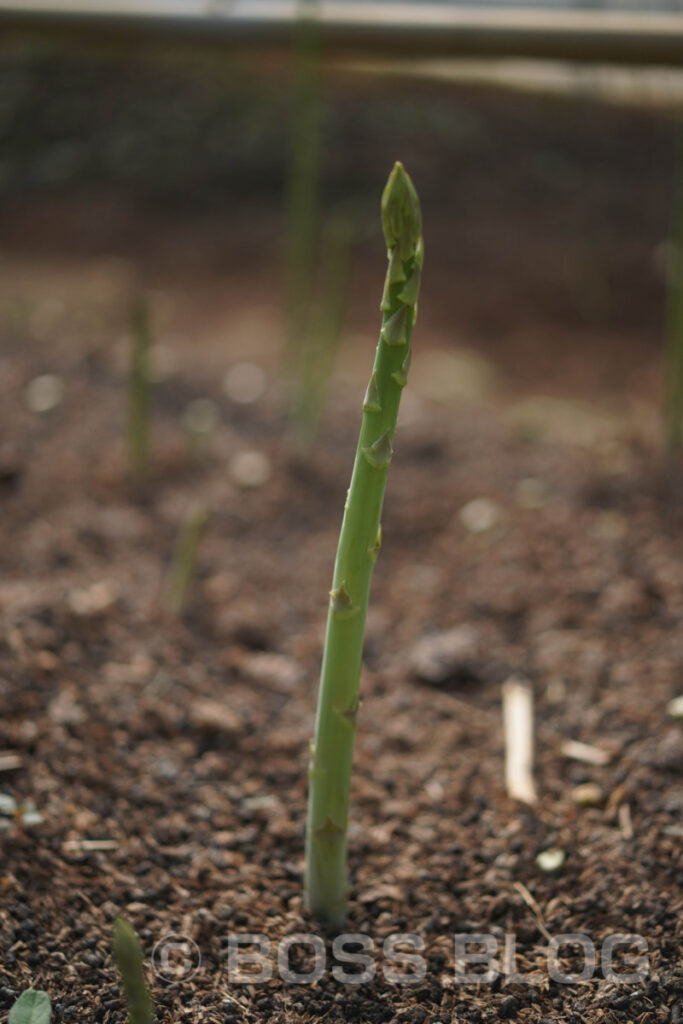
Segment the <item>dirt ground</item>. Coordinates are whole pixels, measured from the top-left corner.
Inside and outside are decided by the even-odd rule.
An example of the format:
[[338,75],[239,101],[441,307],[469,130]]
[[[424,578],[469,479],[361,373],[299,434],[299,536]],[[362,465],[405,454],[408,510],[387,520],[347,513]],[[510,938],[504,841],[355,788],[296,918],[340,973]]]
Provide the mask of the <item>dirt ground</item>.
[[[663,119],[604,108],[404,86],[395,120],[386,119],[398,94],[376,95],[374,107],[357,84],[335,100],[330,116],[326,204],[355,191],[371,212],[393,158],[402,157],[424,197],[426,261],[412,371],[390,477],[368,626],[351,816],[349,931],[372,937],[378,969],[372,983],[342,986],[328,969],[317,984],[237,984],[228,976],[230,935],[265,934],[274,951],[285,935],[319,932],[302,907],[301,882],[308,750],[334,551],[376,331],[384,259],[377,222],[355,246],[347,320],[331,395],[316,445],[304,458],[288,442],[282,374],[282,203],[274,169],[242,189],[247,176],[227,155],[219,168],[198,158],[191,190],[83,167],[55,184],[35,173],[42,152],[26,128],[0,205],[0,703],[0,792],[34,802],[43,821],[0,831],[0,1020],[26,985],[49,991],[56,1021],[123,1022],[125,1012],[110,952],[113,919],[122,912],[141,935],[159,1022],[472,1021],[679,1023],[683,1006],[682,729],[666,708],[680,691],[683,653],[682,466],[663,460],[660,415],[665,246],[671,195],[671,130]],[[148,294],[156,341],[152,465],[142,490],[129,485],[125,464],[126,339],[131,296]],[[616,933],[638,934],[647,941],[648,973],[632,985],[602,977],[563,985],[548,973],[548,946],[566,933],[585,933],[597,950]],[[514,673],[528,677],[535,693],[538,803],[526,807],[505,796],[500,685]],[[517,971],[538,971],[537,984],[506,979],[465,986],[456,973],[453,936],[458,933],[515,936]],[[190,602],[181,618],[163,609],[164,579],[180,524],[197,499],[210,510]],[[424,941],[425,977],[417,984],[390,982],[382,942],[396,933],[416,933]],[[182,423],[187,403],[203,396],[216,401],[221,419],[200,454],[188,447]],[[247,404],[225,394],[222,377],[245,359],[263,370],[264,391]],[[63,100],[50,67],[33,69],[14,115]],[[27,407],[26,386],[43,373],[62,378],[63,399],[42,415]],[[69,129],[89,153],[99,138],[82,112]],[[565,756],[568,739],[602,751],[600,765]],[[189,941],[172,971],[163,958],[170,934]],[[564,851],[564,864],[548,874],[535,859],[550,847]],[[260,479],[245,486],[243,453],[259,453]],[[140,78],[109,83],[132,106]],[[562,968],[580,972],[584,957],[564,946]],[[590,807],[577,801],[576,786],[594,783]]]

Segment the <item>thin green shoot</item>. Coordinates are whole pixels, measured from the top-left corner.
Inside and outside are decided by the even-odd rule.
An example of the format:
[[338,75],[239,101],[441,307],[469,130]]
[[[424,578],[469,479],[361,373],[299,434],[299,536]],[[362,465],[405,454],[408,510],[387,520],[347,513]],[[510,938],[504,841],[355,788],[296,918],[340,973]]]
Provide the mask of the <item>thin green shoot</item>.
[[130,349],[128,392],[127,440],[129,469],[132,479],[139,484],[146,477],[149,467],[151,390],[150,361],[151,334],[149,313],[146,303],[140,299],[134,304],[131,314]]
[[683,124],[678,125],[676,137],[676,151],[674,192],[673,239],[669,272],[669,283],[667,329],[667,351],[665,371],[665,419],[667,446],[670,454],[679,454],[683,449]]
[[331,220],[324,233],[324,283],[322,304],[311,311],[311,328],[302,341],[302,356],[296,387],[295,403],[293,413],[293,433],[300,448],[307,450],[314,441],[327,398],[335,361],[343,330],[351,262],[351,251],[355,233],[353,222],[347,216],[341,215]]
[[155,1017],[155,1008],[148,989],[144,973],[143,954],[138,936],[130,924],[120,917],[116,917],[114,925],[112,948],[114,957],[121,977],[122,986],[128,1010],[129,1024],[152,1024]]
[[314,274],[317,259],[320,195],[320,172],[322,141],[322,101],[317,0],[298,0],[294,55],[294,83],[292,100],[291,143],[287,181],[287,254],[287,375],[291,381],[296,380],[300,369],[302,339],[307,335]]
[[329,603],[314,742],[311,746],[306,853],[305,899],[308,907],[325,925],[339,927],[345,919],[347,896],[347,833],[353,752],[360,697],[359,689],[364,632],[372,573],[381,543],[381,514],[401,395],[409,374],[411,333],[415,322],[423,258],[420,203],[415,188],[399,162],[392,171],[382,197],[382,219],[389,263],[381,305],[383,317],[373,370],[365,395],[361,429],[339,539]]
[[166,605],[175,614],[181,614],[186,606],[196,569],[197,555],[200,542],[208,521],[208,511],[204,505],[198,503],[190,511],[181,526],[167,577],[166,588]]

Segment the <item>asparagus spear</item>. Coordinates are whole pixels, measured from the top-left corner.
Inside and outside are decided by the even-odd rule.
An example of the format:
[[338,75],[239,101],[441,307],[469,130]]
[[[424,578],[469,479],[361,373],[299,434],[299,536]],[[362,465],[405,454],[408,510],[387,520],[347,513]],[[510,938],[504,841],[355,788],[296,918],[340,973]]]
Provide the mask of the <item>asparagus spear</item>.
[[372,572],[381,543],[380,519],[401,394],[407,380],[410,361],[410,338],[416,315],[423,256],[420,203],[414,185],[400,163],[395,163],[382,196],[382,219],[389,263],[381,305],[382,325],[373,368],[364,401],[360,435],[338,543],[328,615],[314,743],[311,747],[305,883],[307,905],[326,925],[337,926],[343,922],[346,909],[347,873],[347,828],[350,782],[357,713],[364,630]]
[[676,140],[676,174],[673,222],[673,266],[668,288],[667,342],[665,421],[669,454],[680,453],[683,448],[683,122],[678,126]]
[[198,547],[208,520],[208,512],[204,504],[198,504],[191,509],[181,527],[166,582],[166,603],[169,609],[176,614],[181,614],[186,604],[195,571]]
[[149,428],[151,393],[149,366],[149,353],[151,338],[148,309],[143,301],[139,299],[134,306],[131,316],[131,341],[128,389],[128,416],[127,431],[129,467],[132,478],[139,484],[146,476],[149,464]]
[[121,976],[122,985],[128,1009],[128,1024],[153,1024],[155,1017],[155,1009],[145,981],[142,950],[138,936],[130,924],[120,917],[117,917],[114,924],[113,941],[112,945],[114,957]]

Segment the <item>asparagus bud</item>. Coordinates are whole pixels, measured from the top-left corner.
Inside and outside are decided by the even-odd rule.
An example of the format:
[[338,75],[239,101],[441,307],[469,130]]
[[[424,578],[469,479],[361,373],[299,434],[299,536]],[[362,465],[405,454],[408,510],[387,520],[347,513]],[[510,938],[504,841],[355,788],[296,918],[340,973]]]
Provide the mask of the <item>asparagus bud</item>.
[[410,340],[417,313],[417,302],[423,258],[420,204],[415,188],[400,162],[394,165],[382,197],[382,218],[389,263],[381,307],[383,317],[373,370],[364,400],[360,435],[338,544],[328,614],[314,743],[311,748],[305,884],[307,905],[326,925],[339,926],[345,918],[347,887],[347,830],[350,783],[359,694],[363,639],[372,571],[381,543],[380,519],[401,394],[407,380],[410,363]]

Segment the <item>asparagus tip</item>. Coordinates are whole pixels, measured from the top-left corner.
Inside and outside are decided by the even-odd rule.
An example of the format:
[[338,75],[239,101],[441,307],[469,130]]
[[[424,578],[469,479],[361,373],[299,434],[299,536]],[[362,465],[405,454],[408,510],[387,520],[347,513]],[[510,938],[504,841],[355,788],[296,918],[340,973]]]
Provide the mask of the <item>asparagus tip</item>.
[[381,206],[383,227],[387,248],[392,251],[397,245],[404,261],[415,255],[422,231],[420,203],[414,185],[400,162],[396,162],[391,172],[383,193]]

